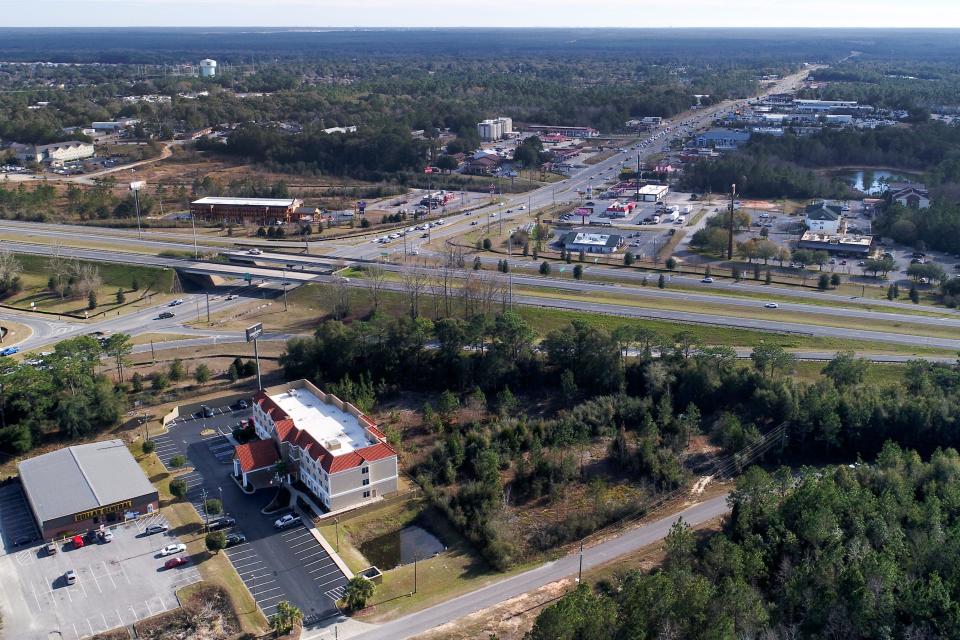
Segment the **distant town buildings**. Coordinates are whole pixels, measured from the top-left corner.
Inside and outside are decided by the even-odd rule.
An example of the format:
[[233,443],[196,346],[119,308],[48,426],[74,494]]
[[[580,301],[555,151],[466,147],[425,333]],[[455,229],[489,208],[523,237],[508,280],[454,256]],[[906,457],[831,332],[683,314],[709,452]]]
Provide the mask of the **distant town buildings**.
[[711,148],[719,150],[731,150],[735,149],[749,141],[751,134],[747,131],[736,130],[717,128],[698,134],[695,139],[695,146],[699,148]]
[[497,117],[499,118],[485,120],[477,124],[477,131],[479,136],[482,141],[497,141],[509,136],[513,133],[513,123],[511,118],[507,117]]
[[350,133],[355,133],[357,130],[357,126],[353,125],[352,126],[338,127],[334,127],[323,129],[324,133],[329,134],[339,133],[343,134]]
[[303,201],[295,198],[280,199],[258,198],[205,197],[191,203],[190,210],[195,219],[211,222],[225,222],[229,223],[269,225],[278,222],[289,222],[295,219],[297,209],[303,206]]
[[590,127],[576,126],[536,125],[527,125],[524,130],[537,134],[556,134],[572,138],[584,138],[595,137],[599,135],[598,131]]
[[35,145],[13,144],[12,148],[17,159],[20,163],[27,164],[37,163],[52,166],[59,166],[65,163],[89,158],[95,156],[95,149],[92,143],[77,141],[68,141],[43,145]]
[[91,126],[97,133],[113,133],[132,126],[139,124],[140,120],[133,118],[124,118],[113,121],[94,121]]

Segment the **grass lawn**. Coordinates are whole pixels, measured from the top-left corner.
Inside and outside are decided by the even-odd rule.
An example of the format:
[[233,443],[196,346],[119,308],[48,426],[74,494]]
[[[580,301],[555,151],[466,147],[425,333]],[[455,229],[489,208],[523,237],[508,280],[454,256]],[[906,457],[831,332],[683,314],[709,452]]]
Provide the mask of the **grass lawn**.
[[569,290],[514,287],[515,293],[524,293],[538,297],[606,303],[644,308],[704,313],[739,318],[760,318],[800,324],[891,332],[909,335],[955,338],[957,334],[956,328],[933,325],[923,325],[879,317],[875,319],[851,318],[821,314],[779,310],[767,310],[759,306],[755,309],[704,301],[687,301],[669,298],[658,299],[596,292],[582,293]]
[[[177,281],[174,270],[162,268],[101,262],[75,261],[81,265],[92,265],[96,267],[103,282],[96,292],[99,304],[96,309],[89,311],[90,318],[105,314],[115,315],[117,311],[124,313],[137,310],[147,305],[165,301],[175,289]],[[50,276],[49,259],[45,256],[17,254],[16,258],[24,268],[22,273],[23,291],[5,300],[5,304],[29,311],[33,303],[36,309],[49,312],[82,315],[87,311],[88,298],[61,298],[47,288]],[[127,301],[126,305],[117,305],[116,294],[118,289],[123,290]],[[133,291],[132,286],[135,279],[139,284],[139,291]]]
[[0,324],[4,330],[1,343],[4,347],[14,345],[27,339],[32,335],[32,329],[25,325],[7,319],[3,319]]
[[224,553],[212,554],[206,550],[201,518],[188,502],[175,501],[169,492],[169,481],[186,471],[181,469],[172,474],[167,471],[156,454],[143,455],[141,441],[129,445],[130,450],[151,482],[159,490],[162,513],[169,522],[172,531],[186,544],[189,555],[193,558],[204,581],[221,586],[227,591],[245,633],[261,634],[267,630],[268,623],[241,579]]
[[[430,507],[422,500],[413,499],[391,504],[348,520],[341,520],[339,527],[339,553],[354,571],[371,566],[357,549],[363,541],[412,524],[423,524],[447,545],[447,550],[434,557],[420,561],[416,565],[416,593],[414,593],[414,564],[408,564],[384,572],[383,583],[378,585],[369,607],[356,617],[367,622],[385,621],[432,605],[480,587],[487,583],[526,569],[527,565],[518,566],[504,573],[496,572],[477,556],[474,550],[450,525],[444,516]],[[321,533],[332,546],[337,547],[336,526],[332,523],[320,528]]]

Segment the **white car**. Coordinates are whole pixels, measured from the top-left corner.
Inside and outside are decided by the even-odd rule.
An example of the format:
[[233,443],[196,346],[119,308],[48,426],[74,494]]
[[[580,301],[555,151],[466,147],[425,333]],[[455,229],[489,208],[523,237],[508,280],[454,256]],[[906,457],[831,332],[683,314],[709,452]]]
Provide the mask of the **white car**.
[[228,294],[230,295],[226,296],[226,300],[229,301],[237,299],[239,296],[236,294]]
[[713,283],[714,281],[714,279],[712,277],[708,276],[706,277],[704,277],[701,281],[701,283]]
[[275,521],[274,527],[278,529],[283,529],[292,525],[300,521],[301,520],[300,516],[296,516],[292,514],[286,514],[280,518]]
[[262,251],[256,248],[251,248],[247,253],[251,255],[259,255],[263,252]]
[[517,208],[522,211],[526,209],[526,205],[521,205]]
[[778,303],[774,302],[769,302],[764,305],[765,308],[775,309],[779,307]]
[[184,299],[177,299],[171,302],[170,302],[168,306],[178,306],[184,303]]
[[186,545],[182,543],[168,545],[161,550],[160,553],[161,556],[168,556],[176,554],[182,552],[186,552]]

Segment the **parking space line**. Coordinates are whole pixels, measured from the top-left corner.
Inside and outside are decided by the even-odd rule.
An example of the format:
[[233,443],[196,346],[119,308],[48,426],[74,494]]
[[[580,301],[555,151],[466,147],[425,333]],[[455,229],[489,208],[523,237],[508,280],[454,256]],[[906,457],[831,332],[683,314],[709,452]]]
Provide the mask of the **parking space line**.
[[262,599],[258,599],[258,603],[263,601],[286,597],[286,593],[279,593],[281,594],[271,595],[273,596],[268,596]]
[[112,585],[115,590],[117,589],[116,584],[111,573],[107,567],[105,562],[102,562],[107,577],[109,578]]
[[99,593],[102,593],[102,590],[100,586],[94,571],[93,567],[90,567],[90,574],[94,581],[94,583],[97,588]]
[[132,583],[129,577],[126,573],[125,569],[122,563],[119,565],[122,574],[126,580],[128,584],[128,585],[132,585]]
[[312,578],[316,581],[320,580],[326,577],[336,573],[343,573],[339,571],[339,568],[336,568],[336,569],[320,575],[314,578]]
[[305,567],[320,563],[321,562],[325,562],[329,559],[327,558],[322,558],[322,559],[314,561],[309,563],[303,564],[301,564],[301,567]]
[[282,588],[278,587],[275,587],[266,589],[262,590],[258,590],[258,598],[263,598],[263,594],[274,591],[280,590]]
[[[307,572],[310,573],[315,573],[315,572],[324,570],[327,567],[321,566],[322,567],[318,567]],[[332,561],[331,564],[333,564]]]
[[78,639],[82,637],[77,629],[75,624],[71,623],[71,624]]

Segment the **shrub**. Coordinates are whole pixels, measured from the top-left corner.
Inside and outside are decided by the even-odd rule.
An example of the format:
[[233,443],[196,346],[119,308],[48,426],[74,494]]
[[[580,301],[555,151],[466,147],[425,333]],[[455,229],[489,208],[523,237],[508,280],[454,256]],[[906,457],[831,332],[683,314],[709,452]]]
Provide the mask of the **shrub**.
[[187,462],[187,458],[181,454],[177,454],[170,459],[170,467],[177,469],[183,467]]
[[156,443],[152,440],[145,440],[142,444],[142,452],[145,454],[149,454],[154,452],[156,448]]

